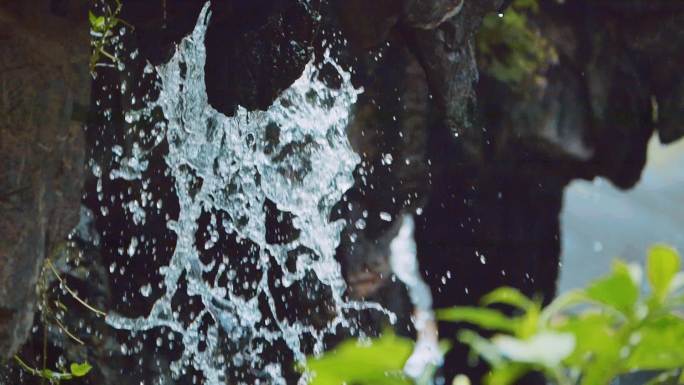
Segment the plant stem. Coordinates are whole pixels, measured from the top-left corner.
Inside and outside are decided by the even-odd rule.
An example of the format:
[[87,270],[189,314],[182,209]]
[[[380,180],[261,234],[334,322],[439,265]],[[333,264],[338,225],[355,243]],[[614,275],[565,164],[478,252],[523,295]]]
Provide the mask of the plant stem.
[[114,62],[116,63],[119,60],[116,57],[110,54],[102,48],[100,48],[99,51],[104,55]]
[[65,334],[76,342],[81,345],[84,345],[84,342],[69,331],[59,320],[56,316],[54,318],[56,322],[60,328]]
[[27,364],[17,355],[14,355],[14,358],[17,363],[26,371],[32,375],[37,375],[38,371]]
[[50,260],[46,259],[48,265],[56,276],[60,283],[71,296],[85,307],[87,308],[99,316],[105,317],[107,314],[93,307],[79,297],[72,289],[68,287],[59,274]]

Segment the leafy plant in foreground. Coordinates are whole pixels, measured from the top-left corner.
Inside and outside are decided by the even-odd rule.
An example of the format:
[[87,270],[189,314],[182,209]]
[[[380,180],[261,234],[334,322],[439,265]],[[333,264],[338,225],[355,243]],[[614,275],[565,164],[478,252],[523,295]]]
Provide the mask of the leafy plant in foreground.
[[439,311],[437,315],[440,320],[469,323],[490,331],[503,332],[489,339],[469,330],[459,332],[459,339],[490,364],[492,369],[485,379],[488,385],[508,385],[531,371],[541,371],[555,384],[604,385],[623,374],[638,371],[655,371],[660,373],[651,383],[684,383],[684,377],[681,373],[684,366],[684,273],[680,272],[680,257],[674,249],[666,246],[655,246],[649,251],[645,275],[651,290],[645,295],[641,295],[643,273],[640,267],[616,261],[610,274],[593,282],[585,289],[572,291],[558,298],[546,308],[511,288],[499,288],[483,298],[482,305],[502,304],[515,307],[517,315],[508,316],[501,312],[487,307],[457,307]]
[[[649,250],[645,274],[639,266],[616,261],[611,273],[589,284],[587,288],[572,291],[560,297],[544,308],[538,300],[528,298],[516,289],[504,287],[497,289],[482,299],[482,307],[456,307],[437,311],[437,317],[444,321],[468,323],[497,334],[488,339],[471,330],[463,329],[459,334],[459,339],[470,346],[473,353],[487,361],[492,368],[483,381],[488,385],[510,385],[531,371],[543,372],[552,383],[559,385],[606,385],[622,374],[638,371],[656,371],[649,384],[684,384],[684,272],[680,272],[681,260],[676,250],[659,244]],[[321,357],[309,359],[304,369],[312,376],[310,385],[375,385],[430,384],[430,376],[415,381],[403,375],[402,369],[413,348],[413,341],[387,334],[361,345],[355,341],[347,341]],[[517,310],[512,317],[488,306],[497,304],[512,307]],[[470,382],[463,376],[458,376],[452,384],[464,385]],[[651,290],[641,295],[646,280]]]
[[360,343],[355,340],[349,340],[342,343],[334,350],[327,353],[321,357],[308,359],[305,370],[314,376],[308,385],[338,385],[342,384],[385,385],[409,385],[413,383],[403,374],[403,366],[413,350],[413,341],[395,336],[393,333],[385,333],[382,337],[365,343]]

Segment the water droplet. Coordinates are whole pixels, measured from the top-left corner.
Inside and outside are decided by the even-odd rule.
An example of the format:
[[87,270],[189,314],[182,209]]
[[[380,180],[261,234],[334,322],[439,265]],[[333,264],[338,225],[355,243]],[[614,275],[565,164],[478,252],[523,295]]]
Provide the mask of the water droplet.
[[132,237],[128,247],[127,250],[127,254],[131,257],[135,254],[138,243],[138,241],[137,237]]
[[140,293],[145,297],[149,297],[149,296],[151,292],[151,285],[148,283],[140,288]]

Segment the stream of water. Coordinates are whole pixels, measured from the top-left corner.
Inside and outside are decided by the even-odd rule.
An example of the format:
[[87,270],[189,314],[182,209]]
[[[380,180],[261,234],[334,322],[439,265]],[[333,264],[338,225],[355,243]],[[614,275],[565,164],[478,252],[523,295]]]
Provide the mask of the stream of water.
[[[323,338],[341,328],[354,328],[347,312],[367,308],[385,311],[375,303],[349,301],[344,298],[345,284],[334,256],[344,222],[329,220],[331,209],[353,183],[352,173],[360,158],[351,148],[345,131],[351,108],[361,90],[354,88],[347,73],[327,56],[322,60],[336,68],[342,80],[341,87],[332,89],[318,79],[319,67],[310,62],[298,80],[282,93],[267,111],[248,112],[240,107],[234,117],[224,116],[209,105],[205,86],[204,65],[206,56],[204,42],[210,15],[208,4],[203,9],[193,32],[181,42],[172,58],[166,64],[146,70],[156,72],[159,79],[159,98],[142,109],[126,113],[126,122],[132,122],[152,114],[152,110],[161,108],[166,125],[158,134],[158,142],[167,141],[169,149],[164,161],[174,181],[180,209],[179,217],[166,224],[178,237],[170,263],[160,270],[163,277],[163,292],[146,316],[132,318],[110,313],[106,322],[115,328],[137,333],[165,326],[182,342],[182,354],[170,366],[176,377],[190,368],[201,372],[205,384],[223,384],[231,364],[252,360],[278,341],[284,341],[297,361],[304,361],[307,354],[301,342],[305,336],[314,340],[314,353],[324,350]],[[270,271],[281,278],[278,284],[286,288],[312,275],[326,288],[334,316],[322,326],[306,320],[278,316]],[[241,273],[223,261],[202,261],[201,250],[213,247],[219,229],[234,234],[240,244],[251,245],[245,259],[254,262],[259,273],[254,280],[237,286],[230,279],[226,285],[205,280],[204,274],[215,269],[230,276]],[[296,239],[283,243],[267,243],[263,206],[269,201],[280,211],[292,216],[292,225],[298,232]],[[202,310],[188,322],[181,319],[171,302],[184,289],[183,295],[201,300]],[[138,178],[147,165],[144,155],[139,155],[112,172],[112,176],[129,180]],[[239,357],[223,357],[219,334],[232,341],[243,341]],[[284,383],[280,362],[269,362],[260,369],[270,377],[267,383]],[[213,234],[203,246],[195,243],[198,230]],[[199,226],[200,215],[211,212],[208,227]],[[288,264],[295,254],[294,266]],[[149,292],[149,286],[139,290]]]

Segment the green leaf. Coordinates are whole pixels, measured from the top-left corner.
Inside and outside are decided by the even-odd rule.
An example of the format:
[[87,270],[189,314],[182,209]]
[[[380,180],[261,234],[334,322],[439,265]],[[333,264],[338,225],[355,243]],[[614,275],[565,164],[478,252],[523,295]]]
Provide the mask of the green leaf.
[[82,363],[72,363],[70,366],[70,370],[72,375],[76,377],[82,377],[86,375],[92,368],[92,367],[88,362],[84,362]]
[[597,357],[594,363],[586,367],[583,372],[580,384],[583,385],[609,385],[616,375],[614,363],[612,359],[608,359],[601,357]]
[[675,249],[669,246],[663,245],[655,245],[648,251],[647,266],[647,275],[655,296],[662,301],[669,293],[672,281],[679,270],[681,262],[680,257]]
[[541,305],[536,305],[530,308],[525,314],[519,318],[519,322],[517,326],[515,335],[516,337],[526,339],[538,333],[539,332],[541,311]]
[[509,318],[499,311],[487,308],[469,307],[454,307],[446,309],[440,309],[436,311],[436,319],[451,322],[465,322],[489,330],[496,330],[501,331],[514,332],[519,324],[517,320],[513,318]]
[[557,331],[572,333],[575,337],[576,345],[574,352],[564,360],[563,365],[581,374],[581,385],[607,385],[614,376],[621,362],[620,352],[623,346],[617,328],[623,320],[615,314],[608,312],[585,311],[581,314],[568,317],[553,325]]
[[458,340],[469,346],[475,353],[479,355],[493,367],[496,368],[504,365],[505,362],[503,357],[495,346],[487,339],[482,337],[474,331],[465,329],[458,332]]
[[684,367],[684,319],[674,315],[668,315],[645,323],[632,335],[633,345],[630,349],[630,354],[624,365],[631,370],[666,370]]
[[57,373],[54,372],[49,369],[45,368],[46,369],[43,369],[39,372],[40,376],[41,377],[49,380],[56,379],[57,379]]
[[483,297],[481,303],[484,307],[496,303],[510,305],[519,308],[523,310],[527,310],[535,306],[534,302],[523,294],[517,289],[509,287],[503,287],[496,289]]
[[494,369],[487,374],[484,381],[488,385],[507,385],[514,384],[515,382],[526,374],[534,369],[529,365],[514,363],[508,363],[505,365]]
[[541,315],[541,320],[542,324],[547,324],[552,321],[554,317],[560,315],[562,311],[566,310],[567,308],[587,303],[588,299],[585,291],[576,289],[567,292],[558,297],[542,310]]
[[91,12],[93,11],[89,11],[88,14],[88,18],[91,26],[93,26],[97,23],[96,22],[97,17]]
[[580,368],[589,365],[595,364],[597,357],[607,361],[619,359],[619,353],[622,346],[614,326],[617,323],[615,317],[608,313],[602,312],[585,312],[583,314],[567,318],[554,327],[557,331],[571,333],[575,336],[576,346],[574,352],[564,361],[568,366]]
[[503,356],[514,362],[538,365],[547,368],[552,368],[557,366],[574,351],[576,342],[574,334],[546,331],[538,333],[527,339],[519,339],[511,336],[503,335],[495,336],[492,340],[493,343]]
[[94,31],[102,32],[104,29],[106,20],[105,20],[104,16],[97,16],[90,11],[89,10],[88,16],[91,27]]
[[373,340],[369,345],[361,345],[355,341],[345,341],[334,350],[325,354],[321,357],[308,359],[305,368],[315,376],[309,385],[339,385],[345,383],[363,385],[408,385],[412,383],[403,376],[403,366],[413,350],[413,341],[398,337],[391,333],[386,333],[381,338]]
[[639,288],[635,276],[634,270],[630,270],[630,267],[623,262],[615,261],[612,274],[593,282],[586,290],[586,293],[589,298],[600,303],[614,308],[629,317],[633,313],[635,305],[639,297]]
[[44,369],[39,372],[39,376],[48,380],[53,381],[59,382],[61,380],[69,380],[73,378],[73,375],[69,373],[61,373],[53,371],[49,369]]

